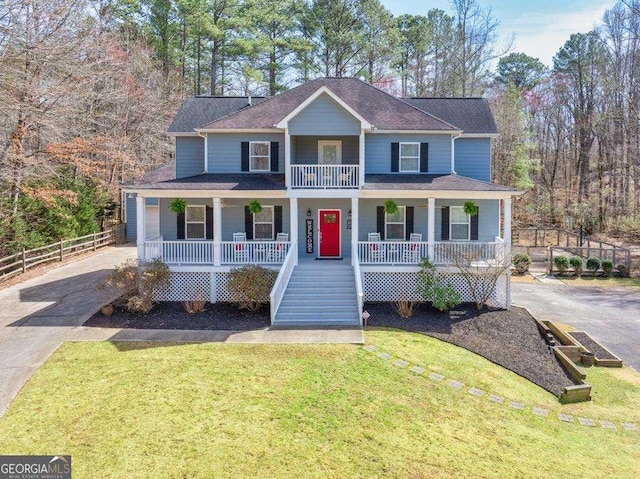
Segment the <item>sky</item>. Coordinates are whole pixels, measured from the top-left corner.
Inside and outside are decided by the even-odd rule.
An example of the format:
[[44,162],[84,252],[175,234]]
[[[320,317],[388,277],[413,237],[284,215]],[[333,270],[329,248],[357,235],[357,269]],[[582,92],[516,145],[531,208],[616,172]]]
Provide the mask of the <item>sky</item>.
[[[506,43],[515,35],[513,52],[523,52],[538,59],[548,66],[552,66],[552,59],[572,33],[584,33],[589,31],[600,22],[605,11],[614,6],[615,0],[478,0],[481,6],[491,8],[493,16],[499,23],[498,31],[502,42]],[[394,15],[409,14],[426,14],[431,8],[439,8],[450,14],[453,12],[450,0],[380,0]]]

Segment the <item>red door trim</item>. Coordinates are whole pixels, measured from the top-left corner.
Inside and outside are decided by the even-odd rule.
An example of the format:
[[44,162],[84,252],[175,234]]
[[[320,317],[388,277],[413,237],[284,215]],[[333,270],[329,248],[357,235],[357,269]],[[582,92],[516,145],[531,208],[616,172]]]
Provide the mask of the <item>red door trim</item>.
[[[318,253],[318,257],[341,257],[341,238],[342,232],[341,223],[342,219],[341,210],[342,209],[333,208],[329,209],[318,209],[318,247],[317,249]],[[320,235],[321,231],[321,221],[323,212],[338,212],[338,256],[328,255],[322,256],[321,253]]]

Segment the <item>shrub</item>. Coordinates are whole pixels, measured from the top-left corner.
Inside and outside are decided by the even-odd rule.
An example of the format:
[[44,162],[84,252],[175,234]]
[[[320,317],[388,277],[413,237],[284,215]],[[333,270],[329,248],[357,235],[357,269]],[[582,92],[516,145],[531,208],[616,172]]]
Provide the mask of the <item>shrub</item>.
[[569,267],[570,265],[569,259],[565,256],[561,255],[554,258],[554,263],[558,271],[561,275],[565,273]]
[[523,274],[527,272],[531,263],[531,259],[529,255],[525,253],[518,253],[514,255],[512,262],[516,270],[519,274]]
[[587,269],[591,272],[595,274],[596,271],[600,268],[601,264],[600,259],[596,257],[589,257],[587,260],[586,265]]
[[130,259],[115,268],[102,285],[102,287],[116,289],[122,291],[122,298],[127,309],[132,312],[148,313],[153,307],[152,299],[154,290],[168,281],[171,274],[166,264],[159,259],[156,259],[138,264],[136,260]]
[[619,264],[616,268],[620,275],[625,277],[629,274],[628,273],[626,265],[622,264]]
[[601,261],[601,266],[606,277],[610,277],[612,276],[613,268],[613,263],[611,260],[605,259]]
[[277,271],[272,270],[256,265],[252,265],[239,268],[233,268],[228,275],[227,280],[227,288],[237,299],[236,303],[239,309],[246,309],[252,312],[258,311],[263,304],[269,302],[269,295],[278,274]]
[[580,277],[582,273],[583,267],[583,261],[581,257],[571,257],[569,261],[571,266],[572,266],[576,274],[576,276]]
[[430,301],[437,310],[444,312],[451,310],[460,304],[461,297],[450,282],[443,285],[438,275],[435,265],[425,258],[421,262],[421,270],[418,274],[418,290],[425,300]]
[[182,302],[184,309],[190,314],[195,314],[203,312],[205,308],[207,300],[188,300]]
[[418,301],[411,301],[407,299],[403,292],[398,292],[398,300],[393,303],[395,309],[399,316],[406,319],[412,316],[416,305]]

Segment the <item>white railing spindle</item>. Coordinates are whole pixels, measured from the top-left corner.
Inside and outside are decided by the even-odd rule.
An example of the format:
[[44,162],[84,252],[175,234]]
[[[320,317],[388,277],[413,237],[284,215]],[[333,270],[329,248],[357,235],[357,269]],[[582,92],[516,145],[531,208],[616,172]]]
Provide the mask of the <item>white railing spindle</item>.
[[291,188],[324,189],[351,189],[359,187],[359,165],[291,165]]

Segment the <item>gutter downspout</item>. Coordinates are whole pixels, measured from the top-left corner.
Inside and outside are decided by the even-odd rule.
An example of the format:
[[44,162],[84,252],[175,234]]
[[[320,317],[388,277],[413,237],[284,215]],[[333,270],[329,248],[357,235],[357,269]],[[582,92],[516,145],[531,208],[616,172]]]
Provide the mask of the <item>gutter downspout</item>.
[[198,136],[202,137],[204,140],[204,171],[203,173],[207,174],[208,172],[208,133],[203,133],[199,131],[197,132]]
[[452,134],[451,139],[451,174],[457,174],[455,170],[455,141],[456,139],[461,137],[463,133],[459,133],[456,135],[457,134]]

